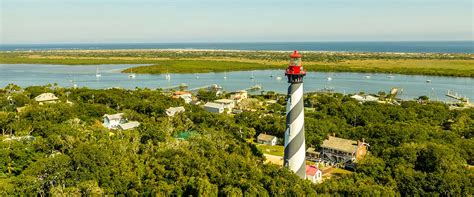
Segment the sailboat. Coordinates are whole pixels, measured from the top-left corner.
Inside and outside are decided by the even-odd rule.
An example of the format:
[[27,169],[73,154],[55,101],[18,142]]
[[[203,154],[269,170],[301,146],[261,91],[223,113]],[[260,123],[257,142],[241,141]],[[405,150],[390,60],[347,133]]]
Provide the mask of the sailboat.
[[224,80],[228,79],[227,78],[227,73],[225,72]]
[[327,81],[331,81],[332,79],[333,78],[329,77],[328,76]]
[[168,72],[165,76],[166,81],[167,80],[171,80],[171,76]]
[[133,79],[134,78],[137,76],[133,73],[133,68],[131,68],[130,73],[128,76],[128,77]]
[[96,72],[96,77],[99,78],[101,77],[100,70],[99,72],[99,67],[97,67]]
[[252,73],[250,77],[250,79],[255,79],[253,72],[252,70],[251,74]]

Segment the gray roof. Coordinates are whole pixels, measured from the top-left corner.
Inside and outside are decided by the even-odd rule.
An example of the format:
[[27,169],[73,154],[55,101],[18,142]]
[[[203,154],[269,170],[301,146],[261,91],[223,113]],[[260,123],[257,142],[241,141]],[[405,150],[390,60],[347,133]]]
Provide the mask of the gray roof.
[[223,108],[223,105],[219,103],[209,102],[205,104],[204,107],[213,108]]
[[135,121],[130,121],[132,122],[123,123],[125,124],[120,124],[119,126],[122,130],[126,130],[134,128],[139,126],[140,124],[139,122]]
[[108,115],[110,114],[106,114],[103,116],[110,120],[118,120],[122,119],[123,115],[123,113],[116,113],[118,114],[114,114]]
[[350,140],[336,137],[332,136],[328,136],[330,137],[322,142],[324,143],[321,145],[321,147],[331,149],[349,153],[353,153],[358,147],[358,142],[354,140]]
[[264,134],[262,133],[258,135],[257,139],[263,141],[271,141],[275,138],[276,138],[275,136]]

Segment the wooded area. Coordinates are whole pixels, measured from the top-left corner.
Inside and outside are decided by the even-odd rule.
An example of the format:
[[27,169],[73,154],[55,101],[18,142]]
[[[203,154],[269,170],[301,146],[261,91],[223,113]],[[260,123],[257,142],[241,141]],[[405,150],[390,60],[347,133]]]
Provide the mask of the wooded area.
[[[359,195],[423,195],[468,196],[473,194],[474,136],[474,109],[458,110],[449,110],[447,105],[437,102],[403,101],[400,106],[370,102],[362,104],[342,94],[305,94],[305,105],[316,108],[315,112],[306,112],[305,127],[307,146],[317,147],[330,134],[350,139],[364,139],[370,146],[370,154],[358,163],[353,173],[334,177],[320,184],[314,185],[308,181],[302,180],[286,169],[275,165],[263,163],[263,155],[253,144],[245,141],[263,132],[283,138],[285,126],[285,98],[274,94],[257,95],[253,97],[261,100],[265,98],[278,99],[277,103],[253,112],[244,112],[238,115],[214,114],[205,111],[199,106],[188,105],[179,99],[172,99],[160,90],[141,89],[129,90],[119,89],[97,90],[84,88],[76,89],[61,88],[54,85],[29,87],[24,89],[14,85],[9,85],[0,91],[0,128],[2,132],[0,139],[0,195],[39,194],[123,194],[132,195],[143,194],[166,195],[239,196],[243,195],[280,196],[292,196],[324,194]],[[109,130],[102,126],[102,115],[124,111],[126,118],[142,123],[136,130]],[[32,99],[43,92],[51,92],[61,99],[60,103],[40,105]],[[183,105],[187,111],[169,118],[165,114],[165,109]],[[197,134],[185,140],[173,138],[176,133],[194,130]],[[16,108],[25,106],[19,113]],[[207,98],[202,91],[203,99]]]

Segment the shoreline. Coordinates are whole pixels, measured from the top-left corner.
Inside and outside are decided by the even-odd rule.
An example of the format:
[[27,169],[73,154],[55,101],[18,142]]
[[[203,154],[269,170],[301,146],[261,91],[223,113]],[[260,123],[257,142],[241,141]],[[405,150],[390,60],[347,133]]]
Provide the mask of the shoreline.
[[[76,49],[47,49],[13,50],[0,50],[0,53],[22,53],[35,52],[99,52],[97,53],[106,52],[227,52],[250,53],[254,52],[269,53],[286,53],[293,52],[293,50],[252,50],[248,49],[244,50],[240,49],[203,49],[183,48],[151,49],[82,49],[78,48]],[[474,60],[474,53],[466,53],[444,52],[388,52],[390,51],[384,52],[358,51],[336,51],[314,50],[297,50],[301,53],[316,53],[339,54],[376,54],[399,55],[415,55],[419,54],[428,55],[458,55],[465,56],[463,55],[471,56]]]

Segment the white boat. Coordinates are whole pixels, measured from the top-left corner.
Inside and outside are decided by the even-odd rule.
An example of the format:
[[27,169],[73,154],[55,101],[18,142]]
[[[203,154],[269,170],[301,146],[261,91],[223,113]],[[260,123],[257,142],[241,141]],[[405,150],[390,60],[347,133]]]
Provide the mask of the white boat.
[[328,76],[327,81],[331,81],[332,79],[333,78],[329,77]]
[[96,72],[96,76],[97,78],[101,77],[101,75],[99,71],[99,69],[97,66]]
[[200,77],[196,75],[195,78],[197,79],[201,78]]
[[392,79],[396,77],[392,75],[388,75],[390,76],[387,76],[387,78]]
[[370,76],[365,76],[366,79],[370,79],[372,77]]
[[426,80],[426,83],[431,83],[433,81],[429,80]]
[[276,77],[276,80],[281,80],[283,78],[281,77]]
[[171,80],[171,75],[170,74],[166,74],[165,76],[166,80]]
[[133,68],[131,68],[130,72],[131,73],[127,76],[132,79],[136,77],[136,76],[133,72]]

